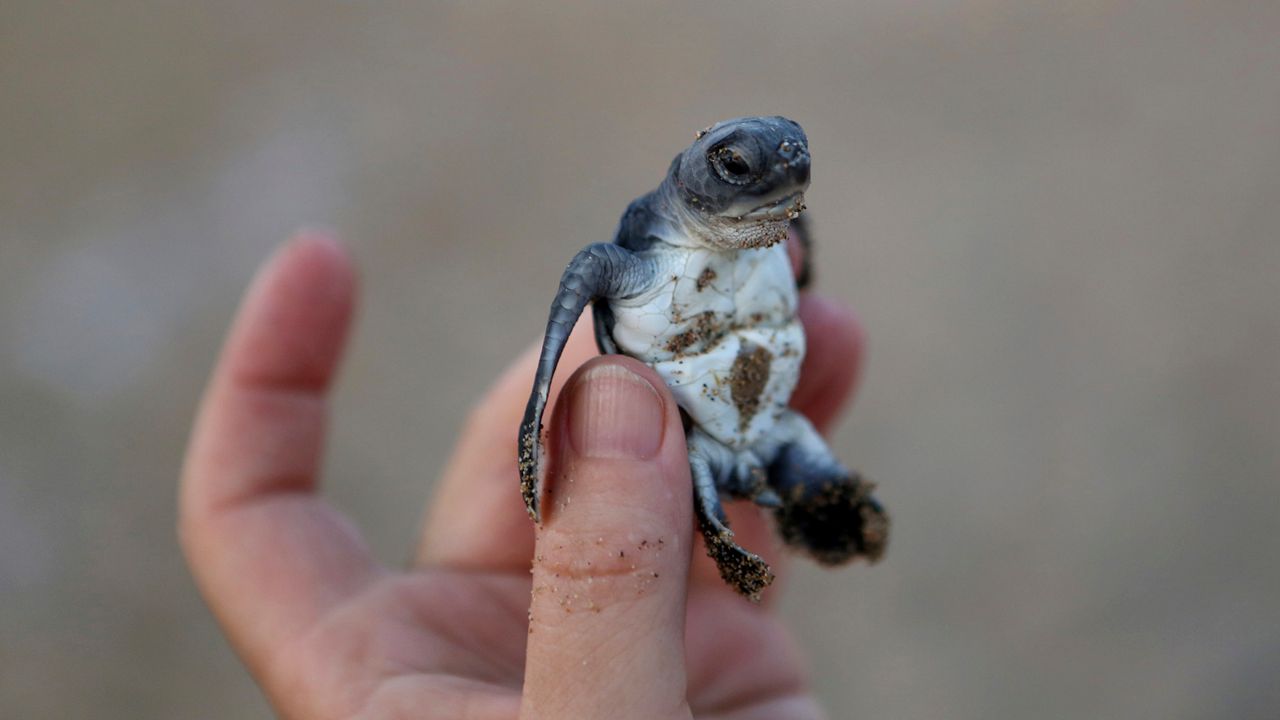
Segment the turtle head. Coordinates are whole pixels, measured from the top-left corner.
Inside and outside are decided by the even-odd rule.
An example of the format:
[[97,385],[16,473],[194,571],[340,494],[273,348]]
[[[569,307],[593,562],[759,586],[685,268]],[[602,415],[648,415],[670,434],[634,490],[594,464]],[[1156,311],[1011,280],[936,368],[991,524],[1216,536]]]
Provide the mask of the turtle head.
[[771,246],[785,237],[788,223],[804,209],[804,193],[810,180],[810,159],[805,132],[797,123],[781,116],[737,118],[719,123],[700,132],[693,144],[674,160],[668,178],[680,215],[694,235],[717,247],[732,248]]

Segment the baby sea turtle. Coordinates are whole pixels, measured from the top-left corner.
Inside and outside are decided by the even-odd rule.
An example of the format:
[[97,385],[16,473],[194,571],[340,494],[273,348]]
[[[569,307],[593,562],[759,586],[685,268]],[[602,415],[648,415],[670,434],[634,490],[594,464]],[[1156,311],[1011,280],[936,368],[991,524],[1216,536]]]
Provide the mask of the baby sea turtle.
[[773,580],[773,573],[761,558],[736,544],[721,504],[722,498],[745,498],[774,511],[782,538],[825,564],[840,564],[861,555],[875,562],[886,548],[889,520],[881,505],[870,495],[873,485],[842,466],[808,420],[788,407],[805,351],[804,329],[797,317],[797,284],[784,242],[792,221],[799,217],[811,174],[807,138],[799,124],[782,117],[745,117],[721,122],[699,133],[694,143],[674,159],[660,187],[629,204],[612,242],[588,245],[569,262],[552,306],[533,388],[520,430],[518,451],[523,495],[532,518],[538,522],[542,459],[541,422],[555,368],[573,327],[588,302],[593,304],[596,341],[602,353],[625,353],[651,366],[666,381],[685,418],[695,508],[708,551],[726,582],[753,600]]

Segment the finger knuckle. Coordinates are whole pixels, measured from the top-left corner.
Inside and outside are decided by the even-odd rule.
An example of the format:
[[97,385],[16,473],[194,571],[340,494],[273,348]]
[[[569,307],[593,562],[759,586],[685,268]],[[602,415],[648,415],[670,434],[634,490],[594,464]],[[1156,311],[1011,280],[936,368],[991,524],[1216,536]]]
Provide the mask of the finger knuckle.
[[541,595],[545,601],[561,608],[565,613],[582,612],[600,612],[619,604],[632,602],[648,595],[658,583],[677,578],[678,539],[673,535],[639,530],[623,533],[570,533],[547,530],[541,539],[533,565],[535,597]]

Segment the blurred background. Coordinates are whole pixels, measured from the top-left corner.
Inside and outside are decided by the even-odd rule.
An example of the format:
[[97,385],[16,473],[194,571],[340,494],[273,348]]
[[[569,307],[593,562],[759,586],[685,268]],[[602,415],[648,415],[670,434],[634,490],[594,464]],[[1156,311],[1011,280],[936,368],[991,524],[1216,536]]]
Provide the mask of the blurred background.
[[818,285],[859,310],[872,344],[862,395],[835,438],[840,455],[881,482],[897,533],[884,563],[827,573],[803,563],[783,602],[811,661],[815,689],[837,718],[1280,718],[1280,5],[1269,2],[1017,2],[997,0],[789,4],[758,2],[629,5],[393,2],[56,3],[8,0],[0,4],[0,713],[7,717],[266,718],[270,711],[203,608],[175,544],[175,483],[190,416],[226,324],[257,263],[300,224],[334,227],[349,241],[365,279],[361,317],[337,396],[325,491],[358,521],[385,562],[407,559],[423,505],[465,410],[509,358],[538,334],[562,265],[584,243],[607,240],[626,202],[654,186],[697,128],[734,115],[781,113],[805,125],[815,159],[810,215],[819,245]]

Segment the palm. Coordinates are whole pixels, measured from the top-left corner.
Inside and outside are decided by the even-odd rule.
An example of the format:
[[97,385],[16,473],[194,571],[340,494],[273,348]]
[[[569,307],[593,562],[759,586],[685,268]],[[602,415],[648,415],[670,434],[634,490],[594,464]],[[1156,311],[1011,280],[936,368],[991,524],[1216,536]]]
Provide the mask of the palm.
[[[295,647],[297,676],[291,682],[309,702],[296,714],[306,717],[396,717],[409,710],[428,717],[516,718],[520,710],[530,581],[525,577],[428,569],[387,577],[324,621]],[[689,703],[696,717],[752,717],[754,712],[771,709],[767,717],[783,717],[780,704],[794,703],[802,681],[784,630],[774,615],[727,593],[712,591],[692,594],[686,643],[689,660]],[[473,714],[458,713],[464,706]]]
[[[660,460],[609,493],[645,492],[660,475],[668,494],[640,496],[634,510],[611,494],[603,512],[623,512],[589,531],[595,542],[632,543],[637,527],[664,534],[676,551],[646,562],[642,575],[664,578],[638,586],[626,574],[575,570],[563,582],[574,602],[549,599],[543,555],[563,570],[592,552],[590,544],[552,558],[573,536],[567,524],[535,532],[520,503],[512,444],[537,354],[528,352],[498,383],[469,419],[428,513],[415,567],[395,572],[376,564],[354,528],[314,492],[323,435],[326,391],[344,343],[355,288],[347,259],[333,243],[312,238],[290,244],[263,272],[245,302],[205,397],[184,468],[180,529],[196,579],[240,654],[282,715],[301,718],[374,717],[499,718],[565,716],[566,697],[582,716],[758,718],[814,718],[822,715],[806,693],[790,637],[767,605],[753,605],[727,589],[710,561],[694,546],[687,474],[678,416],[671,405],[666,416],[674,439]],[[813,335],[796,403],[821,427],[831,421],[854,384],[861,341],[850,316],[811,297],[800,310]],[[765,518],[748,506],[729,509],[739,540],[785,570]],[[592,355],[589,338],[578,336],[561,362],[572,368]],[[673,496],[683,502],[635,520]],[[636,471],[634,466],[605,465],[606,475]]]

